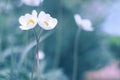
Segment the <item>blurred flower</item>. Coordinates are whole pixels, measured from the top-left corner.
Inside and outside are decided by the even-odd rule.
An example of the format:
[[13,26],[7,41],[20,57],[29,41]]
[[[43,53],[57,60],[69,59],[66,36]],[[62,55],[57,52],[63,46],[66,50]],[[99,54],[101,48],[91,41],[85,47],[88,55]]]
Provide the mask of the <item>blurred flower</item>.
[[21,2],[29,6],[39,6],[39,4],[43,2],[43,0],[21,0]]
[[114,62],[112,63],[111,63],[100,69],[95,71],[87,71],[85,75],[85,77],[88,78],[84,80],[120,80],[120,74],[119,63],[115,62]]
[[43,51],[39,51],[38,54],[38,56],[39,60],[43,60],[45,57],[45,55]]
[[80,27],[87,31],[93,31],[95,29],[93,29],[91,21],[87,19],[81,19],[81,16],[79,14],[75,14],[74,17],[76,24]]
[[0,13],[4,12],[8,12],[12,11],[13,7],[12,4],[11,4],[7,2],[7,3],[4,1],[0,1]]
[[56,26],[58,21],[56,20],[58,19],[53,18],[48,14],[47,14],[43,11],[41,11],[38,17],[38,23],[40,26],[41,27],[46,30],[50,30],[54,28],[56,27],[54,26]]
[[32,12],[32,16],[31,14],[26,14],[25,16],[21,16],[19,19],[20,25],[21,23],[20,29],[24,30],[28,30],[34,28],[36,26],[37,22],[37,13],[34,9]]

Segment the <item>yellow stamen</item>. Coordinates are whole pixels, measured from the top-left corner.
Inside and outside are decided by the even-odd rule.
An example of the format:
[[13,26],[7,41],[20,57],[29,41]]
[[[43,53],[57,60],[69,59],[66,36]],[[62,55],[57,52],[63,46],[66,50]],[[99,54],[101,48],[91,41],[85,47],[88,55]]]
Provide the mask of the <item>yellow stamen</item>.
[[27,23],[28,26],[30,23],[34,24],[35,23],[34,20],[30,19]]
[[44,21],[45,25],[48,26],[49,26],[49,23],[46,21]]

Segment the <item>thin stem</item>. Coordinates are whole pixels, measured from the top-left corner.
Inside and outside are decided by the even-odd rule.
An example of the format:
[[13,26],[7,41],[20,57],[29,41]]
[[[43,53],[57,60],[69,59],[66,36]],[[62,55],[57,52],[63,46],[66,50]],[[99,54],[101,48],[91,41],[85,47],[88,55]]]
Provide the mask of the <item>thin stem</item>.
[[[35,49],[34,56],[34,60],[32,66],[32,71],[30,80],[33,80],[33,75],[35,64],[36,58],[37,46]],[[33,32],[35,36],[35,39],[37,35],[35,30],[33,30]]]
[[38,73],[38,80],[40,80],[40,67],[39,58],[39,54],[37,54],[37,61]]
[[73,60],[73,71],[72,80],[77,80],[77,75],[78,63],[78,49],[79,37],[81,29],[79,28],[76,34],[74,45]]
[[30,80],[34,79],[33,78],[33,74],[35,66],[36,56],[36,50],[35,48],[34,56],[34,60],[32,65],[32,69],[31,78]]
[[39,29],[41,30],[39,34],[38,33],[38,38],[40,41],[40,37],[43,31],[43,29]]
[[37,63],[38,73],[38,80],[40,80],[40,71],[39,67],[40,69],[39,64],[39,59],[38,55],[39,45],[39,39],[37,33],[38,32],[34,30],[36,36],[36,40],[37,44],[36,47],[37,52],[36,50],[37,59]]
[[[36,52],[34,57],[35,57],[37,58],[34,58],[33,68],[32,69],[31,80],[33,79],[33,73],[34,69],[35,59],[37,59],[37,63],[38,73],[38,80],[40,80],[40,69],[39,58],[38,54],[39,56],[39,39],[40,39],[38,35],[36,30],[34,28],[33,32],[34,32],[37,44],[36,45]],[[41,34],[41,31],[40,32]],[[36,56],[37,54],[37,57]]]

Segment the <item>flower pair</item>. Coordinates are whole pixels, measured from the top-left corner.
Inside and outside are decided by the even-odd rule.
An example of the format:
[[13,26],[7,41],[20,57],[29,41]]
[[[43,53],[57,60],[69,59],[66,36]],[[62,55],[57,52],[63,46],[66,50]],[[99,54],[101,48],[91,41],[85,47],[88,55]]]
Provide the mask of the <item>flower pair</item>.
[[35,9],[34,11],[33,9],[32,14],[28,14],[28,13],[23,16],[22,15],[19,19],[20,25],[21,23],[20,29],[22,30],[26,30],[33,29],[37,24],[38,23],[40,27],[46,30],[50,30],[54,28],[56,27],[54,26],[56,26],[58,22],[56,18],[52,18],[49,14],[47,14],[43,11],[40,12],[37,18],[37,13]]

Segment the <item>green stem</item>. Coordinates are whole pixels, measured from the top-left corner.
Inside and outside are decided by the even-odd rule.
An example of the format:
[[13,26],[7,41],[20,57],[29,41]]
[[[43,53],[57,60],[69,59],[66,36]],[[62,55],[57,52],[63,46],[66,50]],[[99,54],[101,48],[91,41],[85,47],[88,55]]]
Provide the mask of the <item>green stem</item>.
[[72,80],[77,80],[77,75],[78,63],[78,47],[79,43],[78,45],[79,41],[79,37],[81,29],[79,28],[76,34],[74,45],[73,60],[73,71]]
[[34,56],[34,60],[32,66],[32,70],[31,79],[29,80],[33,80],[33,74],[35,66],[36,58],[36,52],[37,50],[35,48]]
[[[38,80],[40,80],[40,69],[39,58],[38,54],[39,56],[39,39],[40,39],[39,35],[38,35],[36,30],[34,29],[33,31],[35,35],[37,45],[36,43],[36,50],[34,58],[35,57],[34,59],[32,71],[31,78],[31,80],[33,79],[33,73],[34,69],[35,59],[37,59],[37,63],[38,73]],[[41,34],[41,31],[40,32]]]
[[38,35],[38,39],[40,40],[41,35],[43,31],[43,29],[39,29],[41,30],[39,34]]

